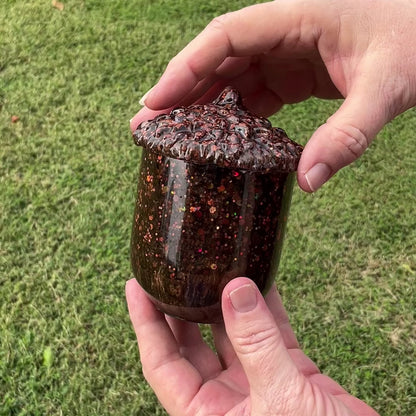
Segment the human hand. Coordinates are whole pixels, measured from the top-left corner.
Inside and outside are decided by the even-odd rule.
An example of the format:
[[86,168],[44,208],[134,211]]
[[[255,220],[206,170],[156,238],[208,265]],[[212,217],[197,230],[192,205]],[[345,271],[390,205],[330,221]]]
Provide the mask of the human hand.
[[245,105],[253,112],[266,117],[277,111],[283,104],[299,102],[313,96],[324,98],[346,98],[339,110],[316,130],[306,145],[298,167],[298,183],[303,190],[311,192],[316,190],[341,168],[358,158],[385,124],[402,112],[416,105],[416,0],[363,0],[359,2],[352,0],[335,1],[331,0],[278,0],[253,6],[216,18],[170,62],[161,78],[145,99],[146,106],[130,121],[133,131],[141,121],[149,119],[173,106],[209,101],[216,96],[225,85],[232,85],[242,93]]
[[236,415],[325,416],[377,416],[376,412],[363,402],[350,395],[333,380],[319,372],[316,366],[300,349],[277,290],[274,286],[264,300],[254,283],[246,278],[237,278],[230,282],[223,291],[222,304],[225,325],[213,325],[212,330],[217,354],[206,345],[202,338],[198,325],[168,317],[157,311],[135,279],[127,281],[126,294],[130,315],[138,340],[143,373],[167,412],[174,416]]

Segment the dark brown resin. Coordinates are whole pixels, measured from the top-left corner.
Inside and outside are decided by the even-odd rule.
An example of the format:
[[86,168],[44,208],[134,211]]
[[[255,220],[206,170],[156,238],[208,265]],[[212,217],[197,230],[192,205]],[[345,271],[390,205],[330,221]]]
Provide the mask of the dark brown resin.
[[196,105],[185,108],[176,108],[169,114],[158,115],[154,120],[143,122],[133,134],[136,144],[163,155],[199,164],[214,164],[218,166],[242,169],[253,171],[264,171],[270,169],[275,169],[284,172],[291,172],[296,170],[302,149],[300,145],[290,140],[281,128],[273,128],[267,119],[255,116],[247,111],[242,105],[240,97],[237,91],[228,87],[222,93],[212,104]]
[[144,146],[140,171],[131,246],[132,266],[136,278],[158,307],[164,312],[187,320],[199,322],[218,322],[222,319],[220,306],[221,292],[227,282],[238,276],[247,276],[253,279],[263,293],[267,292],[277,271],[292,188],[293,176],[302,148],[287,138],[283,130],[271,128],[267,120],[252,116],[242,107],[237,92],[227,88],[213,104],[173,110],[170,115],[158,117],[152,121],[141,124],[134,134],[136,143]]

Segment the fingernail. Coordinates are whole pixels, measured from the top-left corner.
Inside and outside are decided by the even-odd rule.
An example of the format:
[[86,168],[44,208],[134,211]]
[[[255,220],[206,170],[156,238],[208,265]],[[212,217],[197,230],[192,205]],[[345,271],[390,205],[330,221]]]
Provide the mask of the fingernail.
[[331,174],[332,170],[327,164],[323,163],[318,163],[315,165],[305,173],[305,178],[311,190],[311,191],[315,191],[323,185],[329,178]]
[[257,298],[255,290],[251,284],[246,284],[230,292],[229,297],[234,310],[241,313],[248,312],[254,309],[257,303]]
[[145,106],[145,102],[150,93],[154,88],[153,86],[152,88],[147,91],[140,100],[139,103],[141,106]]

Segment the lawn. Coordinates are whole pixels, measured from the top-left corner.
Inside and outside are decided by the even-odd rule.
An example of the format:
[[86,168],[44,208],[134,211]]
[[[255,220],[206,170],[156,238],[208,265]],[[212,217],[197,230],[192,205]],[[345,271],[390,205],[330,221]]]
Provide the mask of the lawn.
[[[142,95],[155,83],[171,56],[179,50],[216,15],[254,2],[213,0],[63,0],[64,10],[52,6],[50,0],[2,0],[0,8],[0,391],[0,415],[76,415],[87,416],[165,415],[143,378],[134,335],[129,321],[124,296],[124,282],[130,278],[129,244],[140,150],[133,145],[128,126]],[[295,189],[280,270],[276,279],[298,337],[306,351],[324,371],[385,416],[408,415],[416,413],[416,140],[416,109],[404,113],[386,127],[360,160],[343,170],[313,196]],[[311,100],[285,108],[271,120],[287,130],[289,136],[303,144],[340,103]]]

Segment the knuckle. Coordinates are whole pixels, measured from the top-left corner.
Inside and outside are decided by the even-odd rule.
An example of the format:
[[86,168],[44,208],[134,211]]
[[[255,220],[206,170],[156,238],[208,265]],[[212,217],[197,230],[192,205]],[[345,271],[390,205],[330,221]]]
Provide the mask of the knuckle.
[[211,21],[207,26],[206,30],[209,31],[217,32],[216,35],[220,38],[222,43],[227,47],[228,55],[232,55],[233,51],[233,42],[231,33],[233,30],[235,12],[230,12],[222,15],[218,16],[211,20]]
[[229,21],[232,14],[232,12],[229,12],[224,14],[217,16],[211,20],[207,27],[208,29],[212,29],[221,31],[225,31],[225,29],[227,26]]
[[342,153],[346,156],[349,162],[356,159],[363,154],[368,147],[370,143],[370,141],[366,134],[359,128],[351,125],[341,127],[332,125],[335,134],[333,135],[334,139],[337,143],[341,149]]
[[171,354],[161,359],[155,349],[154,351],[148,351],[144,354],[141,355],[141,365],[142,373],[145,379],[149,382],[154,379],[160,377],[160,374],[164,374],[167,367],[170,366],[176,362],[182,360],[182,356],[175,354]]
[[167,65],[167,69],[173,70],[171,69],[175,68],[179,63],[180,65],[180,58],[178,53],[177,55],[173,56],[169,61]]
[[385,104],[385,119],[390,121],[399,114],[405,111],[415,105],[413,91],[416,91],[416,80],[413,80],[415,85],[412,85],[412,76],[405,76],[402,71],[399,76],[387,78],[383,86],[382,96],[382,100]]
[[235,343],[240,353],[246,355],[261,351],[266,350],[271,347],[274,348],[279,339],[276,335],[276,329],[270,326],[259,331],[258,329],[254,328],[248,328],[240,335],[235,338]]

